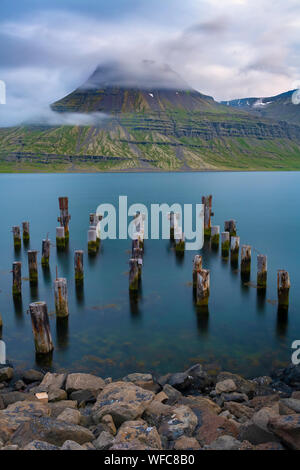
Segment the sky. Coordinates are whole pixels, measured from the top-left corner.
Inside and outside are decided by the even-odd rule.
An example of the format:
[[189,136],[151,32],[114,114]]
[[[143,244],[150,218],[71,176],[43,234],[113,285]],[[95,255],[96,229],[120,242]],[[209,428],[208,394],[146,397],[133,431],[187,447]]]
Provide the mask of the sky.
[[64,96],[84,83],[97,66],[112,60],[128,63],[152,60],[168,65],[194,88],[218,100],[227,100],[236,98],[272,96],[288,90],[300,87],[300,0],[109,0],[13,0],[0,0],[0,79],[6,83],[6,105],[0,105],[0,125],[11,125],[44,113],[50,103]]

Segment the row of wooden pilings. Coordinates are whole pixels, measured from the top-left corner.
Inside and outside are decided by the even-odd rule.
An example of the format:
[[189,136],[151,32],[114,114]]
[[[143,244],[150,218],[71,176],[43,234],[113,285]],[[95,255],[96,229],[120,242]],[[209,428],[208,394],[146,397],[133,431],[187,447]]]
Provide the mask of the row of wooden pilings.
[[[227,220],[224,225],[224,232],[221,233],[221,247],[222,257],[226,259],[230,253],[232,267],[238,267],[240,248],[240,238],[237,234],[236,220]],[[196,254],[193,264],[193,286],[196,291],[196,303],[200,306],[207,306],[210,294],[210,271],[202,268],[202,257]],[[204,236],[206,240],[210,240],[213,249],[219,249],[220,241],[220,226],[212,226],[211,219],[213,215],[212,208],[212,196],[202,197],[202,203],[204,206]],[[288,309],[289,303],[289,295],[291,283],[289,273],[284,270],[278,270],[277,277],[278,307],[284,309]],[[248,245],[241,245],[241,276],[244,281],[250,281],[252,251],[252,247]],[[262,289],[266,289],[267,285],[267,256],[262,254],[257,254],[257,288]]]

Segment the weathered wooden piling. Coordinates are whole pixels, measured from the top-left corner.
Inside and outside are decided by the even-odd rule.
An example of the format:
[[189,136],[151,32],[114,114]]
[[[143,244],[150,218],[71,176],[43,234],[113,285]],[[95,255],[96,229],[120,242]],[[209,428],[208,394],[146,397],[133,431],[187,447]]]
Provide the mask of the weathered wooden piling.
[[202,268],[202,256],[200,255],[195,255],[193,262],[193,287],[196,288],[197,286],[197,277],[198,273]]
[[249,275],[251,271],[251,246],[247,245],[242,245],[241,252],[241,273],[247,275]]
[[47,267],[49,267],[50,251],[50,246],[51,244],[49,239],[47,238],[42,241],[42,257],[41,262],[42,266]]
[[21,269],[22,263],[20,262],[14,262],[12,271],[13,273],[13,286],[12,288],[13,296],[17,297],[22,295],[22,280]]
[[257,286],[261,288],[266,288],[267,284],[267,256],[259,254],[257,257]]
[[197,285],[196,298],[196,302],[198,306],[207,306],[208,304],[210,292],[210,271],[208,270],[201,269],[197,274]]
[[31,283],[37,283],[38,281],[38,265],[37,258],[38,252],[34,250],[29,250],[28,253],[28,259],[29,275],[29,279]]
[[79,283],[79,282],[83,282],[84,276],[83,258],[83,254],[84,254],[83,250],[76,250],[75,252],[74,259],[75,277],[75,281]]
[[133,258],[138,260],[139,276],[140,279],[142,275],[143,259],[143,252],[142,248],[135,248],[133,251]]
[[30,233],[29,226],[29,222],[24,222],[22,223],[23,233],[23,240],[24,242],[28,242],[30,239]]
[[54,348],[53,345],[47,308],[46,302],[34,302],[29,305],[29,309],[31,317],[33,333],[34,336],[35,348],[37,354],[48,354],[52,352]]
[[69,313],[68,303],[68,299],[67,280],[64,278],[57,278],[54,282],[55,303],[56,315],[58,317],[63,318],[68,317]]
[[230,237],[235,237],[237,234],[237,230],[236,221],[234,220],[227,220],[229,221],[225,221],[224,227],[224,231],[230,233]]
[[56,230],[56,244],[57,248],[61,249],[65,248],[66,244],[65,234],[65,230],[64,227],[57,227]]
[[221,242],[222,256],[223,258],[227,258],[229,257],[230,245],[230,233],[226,231],[221,233]]
[[97,237],[96,230],[93,228],[88,231],[88,253],[90,254],[94,254],[97,252],[98,246],[97,241]]
[[64,227],[65,235],[65,239],[68,240],[69,238],[69,223],[71,219],[71,217],[69,214],[69,202],[68,197],[59,197],[59,199],[60,217],[58,217],[58,222],[60,222],[62,228],[63,227]]
[[129,261],[130,270],[129,273],[129,290],[132,291],[137,291],[139,286],[139,277],[140,279],[139,272],[139,264],[138,259],[131,258]]
[[19,226],[16,226],[12,227],[13,236],[14,246],[16,248],[20,248],[21,246],[21,235],[20,228]]
[[238,263],[239,256],[240,238],[240,237],[233,236],[231,239],[231,260],[234,264]]
[[170,240],[173,241],[174,241],[175,221],[175,214],[174,212],[170,212],[169,216],[170,224]]
[[220,226],[212,226],[211,229],[211,244],[212,248],[216,249],[219,248],[220,236]]
[[283,270],[278,270],[278,278],[277,282],[278,290],[278,304],[280,308],[287,308],[289,305],[289,298],[290,284],[291,286],[289,274],[287,271]]
[[210,196],[203,196],[202,199],[202,203],[204,206],[204,237],[206,238],[210,238],[211,234],[211,218],[213,214],[212,213],[212,195],[208,195]]
[[185,249],[185,238],[184,234],[181,229],[178,228],[177,232],[176,230],[175,233],[175,249],[176,253],[184,253]]

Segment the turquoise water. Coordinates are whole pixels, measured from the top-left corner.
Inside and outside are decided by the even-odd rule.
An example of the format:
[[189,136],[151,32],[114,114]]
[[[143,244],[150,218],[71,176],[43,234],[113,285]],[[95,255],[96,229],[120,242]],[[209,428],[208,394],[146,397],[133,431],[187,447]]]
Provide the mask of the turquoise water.
[[[68,369],[93,372],[105,376],[119,377],[134,371],[154,371],[158,373],[181,370],[198,361],[212,364],[250,376],[270,373],[271,368],[290,362],[292,341],[300,338],[299,204],[300,200],[300,173],[218,173],[88,174],[0,175],[0,312],[3,318],[3,338],[7,344],[8,358],[18,367],[36,367],[30,317],[27,312],[30,301],[45,300],[48,305],[52,334],[55,346],[51,368],[55,370]],[[260,296],[255,288],[243,283],[239,272],[206,245],[202,251],[205,267],[211,270],[211,293],[208,314],[201,313],[194,307],[191,283],[193,252],[186,252],[183,259],[177,259],[168,241],[146,241],[142,288],[138,303],[131,301],[128,292],[128,263],[131,241],[107,240],[102,243],[101,251],[95,259],[88,257],[86,239],[90,213],[101,203],[117,204],[119,195],[128,195],[128,203],[201,203],[201,195],[213,194],[214,223],[223,227],[224,220],[232,218],[237,220],[241,244],[249,244],[258,251],[268,255],[269,273],[266,297]],[[14,303],[11,294],[12,262],[20,259],[23,263],[22,277],[28,277],[27,248],[41,250],[42,239],[48,234],[54,245],[58,211],[58,196],[68,196],[71,216],[69,250],[62,254],[52,247],[50,272],[44,271],[39,265],[39,282],[37,290],[30,288],[29,281],[23,280],[22,303]],[[60,276],[68,278],[70,315],[68,324],[55,324],[53,287],[56,265]],[[289,313],[285,315],[277,312],[276,269],[288,269],[292,282]],[[30,220],[31,234],[30,246],[16,253],[13,246],[11,228],[25,220]],[[85,249],[85,280],[83,291],[75,290],[73,260],[73,249]],[[256,279],[256,252],[254,252],[251,279],[253,283]]]

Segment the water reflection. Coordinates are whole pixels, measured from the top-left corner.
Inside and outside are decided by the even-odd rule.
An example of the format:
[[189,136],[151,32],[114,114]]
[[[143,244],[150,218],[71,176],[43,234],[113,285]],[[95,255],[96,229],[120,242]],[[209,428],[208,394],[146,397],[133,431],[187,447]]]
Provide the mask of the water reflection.
[[42,266],[43,277],[45,285],[52,285],[52,280],[51,271],[49,267],[50,266]]
[[139,290],[140,291],[129,291],[129,302],[130,312],[133,319],[138,319],[141,315],[140,305],[142,288],[141,284],[140,283]]
[[200,306],[202,307],[197,306],[196,309],[196,313],[197,325],[198,331],[201,336],[208,336],[209,330],[209,307],[207,306]]
[[13,296],[13,300],[15,315],[18,322],[22,323],[24,322],[23,313],[23,304],[22,297],[20,296]]
[[83,306],[85,302],[84,286],[84,282],[82,281],[75,281],[75,285],[76,301],[78,306]]
[[30,282],[30,300],[31,302],[35,302],[39,301],[39,296],[38,283],[36,282]]
[[68,348],[69,344],[69,321],[68,317],[66,318],[57,318],[56,321],[56,335],[58,348],[62,350],[66,350]]
[[37,367],[42,368],[50,369],[52,365],[53,356],[53,352],[52,352],[48,354],[36,354],[35,357],[35,362]]
[[265,311],[266,305],[266,289],[264,288],[257,288],[257,296],[256,300],[257,310],[261,312]]
[[277,314],[277,319],[276,332],[278,337],[281,338],[286,336],[288,328],[288,308],[286,308],[278,307]]

